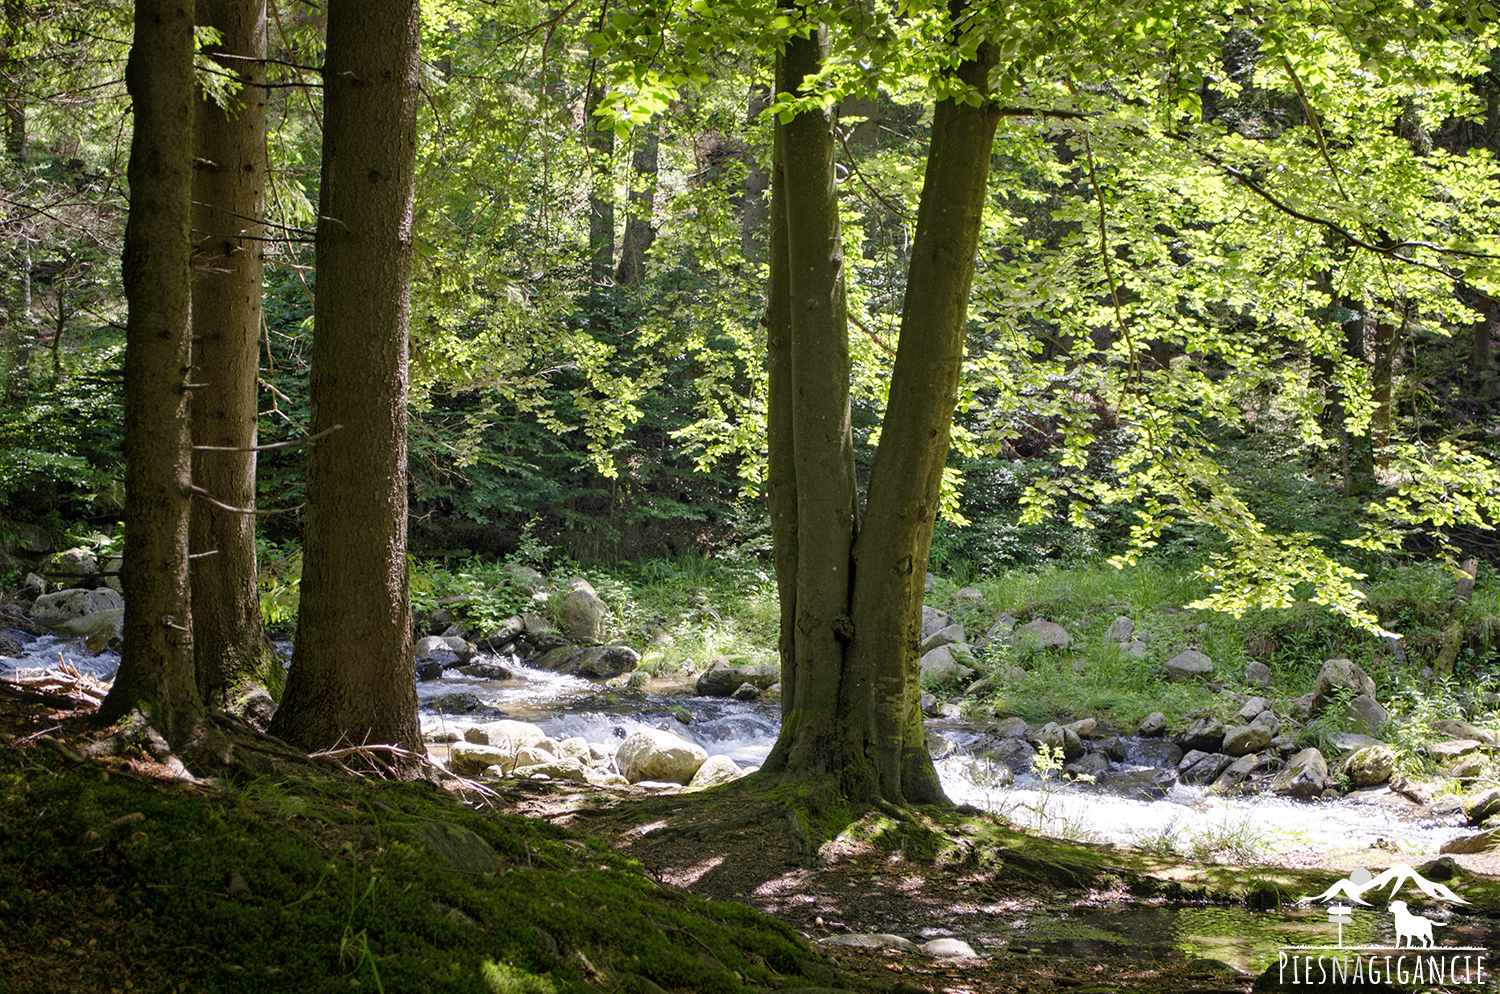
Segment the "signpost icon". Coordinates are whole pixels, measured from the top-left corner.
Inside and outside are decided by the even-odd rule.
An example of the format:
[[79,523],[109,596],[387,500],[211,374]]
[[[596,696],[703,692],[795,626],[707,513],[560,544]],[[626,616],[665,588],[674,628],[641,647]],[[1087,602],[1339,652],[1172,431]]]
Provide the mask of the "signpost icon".
[[1343,948],[1342,929],[1343,925],[1352,922],[1352,908],[1341,904],[1336,904],[1329,907],[1328,912],[1330,922],[1338,924],[1339,930],[1338,946]]

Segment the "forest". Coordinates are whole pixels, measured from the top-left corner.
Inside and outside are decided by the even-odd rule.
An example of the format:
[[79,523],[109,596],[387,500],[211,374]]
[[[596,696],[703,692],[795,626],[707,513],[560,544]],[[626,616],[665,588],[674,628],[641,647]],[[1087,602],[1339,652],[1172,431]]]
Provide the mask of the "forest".
[[[20,990],[886,990],[1063,990],[1094,976],[1130,991],[1268,989],[1275,952],[1125,954],[1002,936],[1001,917],[1055,918],[1145,900],[1282,909],[1357,867],[1408,863],[1470,895],[1425,907],[1487,949],[1499,893],[1500,727],[1500,361],[1500,12],[1490,0],[1067,3],[435,0],[5,0],[0,14],[0,732],[0,911],[21,930],[0,940],[0,976]],[[1149,804],[1170,799],[1222,818],[1147,823]],[[178,963],[153,948],[211,946],[217,927],[237,950]],[[822,943],[900,932],[922,946]],[[1355,915],[1352,934],[1384,940],[1391,926]],[[654,763],[674,750],[701,753],[686,772]]]

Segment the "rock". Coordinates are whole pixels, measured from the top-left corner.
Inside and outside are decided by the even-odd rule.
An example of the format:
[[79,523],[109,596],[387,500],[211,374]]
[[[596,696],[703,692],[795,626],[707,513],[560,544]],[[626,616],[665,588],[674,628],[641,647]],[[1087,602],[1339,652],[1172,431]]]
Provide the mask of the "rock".
[[525,625],[521,616],[513,615],[488,630],[477,635],[474,640],[481,650],[498,653],[503,647],[517,639],[525,630]]
[[1127,744],[1125,762],[1131,765],[1165,769],[1175,769],[1184,756],[1184,752],[1178,745],[1164,738],[1146,738]]
[[919,705],[924,716],[935,719],[938,715],[938,702],[935,696],[926,691],[921,691],[919,699]]
[[984,599],[983,593],[977,589],[972,587],[964,587],[954,592],[952,596],[954,601],[961,604],[966,604],[974,606],[982,606]]
[[423,699],[422,704],[428,709],[448,714],[467,714],[482,710],[486,707],[475,694],[459,692],[446,694],[436,695]]
[[924,604],[922,611],[922,634],[924,639],[929,636],[953,624],[953,619],[946,613]]
[[447,636],[426,636],[415,643],[415,656],[418,663],[440,662],[446,667],[468,664],[477,651],[477,647],[462,638]]
[[1379,744],[1379,740],[1367,735],[1348,732],[1336,732],[1329,736],[1329,743],[1341,751],[1354,751],[1365,747]]
[[745,774],[731,758],[721,755],[710,756],[696,771],[687,785],[691,790],[705,789],[733,781]]
[[1273,673],[1267,665],[1259,661],[1252,660],[1246,666],[1244,680],[1247,685],[1269,687],[1273,681]]
[[1084,748],[1081,740],[1077,733],[1066,727],[1050,721],[1037,732],[1037,740],[1041,746],[1057,751],[1061,751],[1063,759],[1068,762],[1074,760],[1084,755]]
[[535,594],[545,590],[549,587],[546,578],[539,572],[533,568],[517,564],[506,564],[505,569],[515,583],[530,594]]
[[1087,753],[1075,761],[1068,763],[1065,767],[1066,772],[1076,777],[1087,777],[1096,778],[1109,772],[1111,765],[1108,757],[1100,751]]
[[417,681],[426,682],[440,679],[445,668],[442,662],[434,660],[428,661],[418,661],[415,666],[415,677]]
[[1213,664],[1211,658],[1198,650],[1188,649],[1176,655],[1166,662],[1165,667],[1169,681],[1178,682],[1207,677],[1213,673]]
[[499,680],[511,679],[515,674],[511,669],[497,662],[489,661],[484,661],[456,667],[459,672],[474,679]]
[[1312,706],[1314,712],[1321,711],[1341,688],[1346,688],[1352,698],[1362,694],[1374,697],[1376,690],[1375,682],[1359,665],[1346,658],[1333,658],[1324,662],[1314,682]]
[[419,821],[407,828],[403,826],[393,826],[398,833],[409,833],[426,842],[428,848],[450,868],[464,874],[489,875],[499,869],[503,863],[489,843],[469,829],[449,822]]
[[938,583],[938,578],[930,572],[926,572],[924,579],[924,591],[929,593],[933,591]]
[[1313,713],[1313,693],[1308,693],[1293,700],[1289,708],[1289,714],[1295,720],[1301,722],[1307,721]]
[[980,679],[969,685],[965,692],[966,696],[979,697],[994,692],[995,688],[995,683],[988,677]]
[[1098,726],[1096,719],[1090,718],[1079,720],[1062,726],[1072,731],[1082,739],[1095,738]]
[[1289,755],[1297,751],[1297,745],[1295,740],[1292,736],[1285,734],[1280,734],[1272,738],[1274,739],[1268,744],[1268,749],[1284,756]]
[[1435,796],[1429,806],[1429,813],[1432,818],[1444,824],[1454,825],[1463,824],[1466,819],[1462,796],[1451,793]]
[[1262,713],[1273,709],[1270,701],[1263,697],[1253,696],[1246,700],[1237,713],[1237,717],[1246,722],[1252,721]]
[[1184,751],[1218,752],[1222,747],[1226,730],[1223,722],[1215,716],[1210,715],[1198,718],[1175,740]]
[[1137,728],[1136,735],[1145,738],[1161,736],[1165,734],[1167,726],[1165,715],[1161,712],[1152,712],[1145,717]]
[[77,586],[84,580],[96,575],[99,569],[96,557],[90,550],[76,547],[49,555],[40,568],[41,575],[50,583],[60,586]]
[[639,665],[640,654],[628,646],[609,645],[584,647],[566,646],[554,649],[531,661],[532,667],[594,679],[606,679],[632,671]]
[[512,754],[521,747],[534,745],[550,738],[538,725],[509,719],[495,721],[482,723],[471,727],[464,732],[464,738],[467,743],[496,747],[504,749]]
[[1028,741],[1018,738],[1004,738],[990,744],[985,753],[992,759],[1005,765],[1014,773],[1025,773],[1030,771],[1037,751]]
[[62,623],[98,613],[125,609],[123,597],[117,592],[108,588],[93,590],[71,588],[39,596],[32,605],[30,612],[32,620],[41,625],[56,627]]
[[1226,790],[1242,787],[1254,773],[1265,766],[1267,761],[1264,756],[1253,754],[1240,756],[1227,766],[1214,781],[1214,786]]
[[1138,660],[1147,658],[1148,652],[1148,646],[1146,642],[1138,640],[1118,643],[1116,650],[1128,658]]
[[510,770],[511,776],[522,779],[541,777],[556,780],[564,780],[583,783],[588,781],[588,769],[585,763],[576,757],[557,757],[548,755],[534,763],[527,763],[518,755],[516,765]]
[[732,667],[720,656],[709,669],[700,675],[695,685],[695,691],[698,696],[731,697],[741,685],[748,683],[760,690],[766,690],[779,680],[779,667],[766,664],[742,667]]
[[1222,752],[1233,757],[1240,757],[1259,751],[1268,745],[1279,729],[1279,722],[1272,711],[1261,711],[1250,724],[1230,728],[1224,733]]
[[964,627],[961,623],[956,622],[927,636],[921,643],[920,652],[923,654],[941,645],[967,645],[967,639]]
[[558,758],[577,758],[586,765],[592,763],[594,756],[594,752],[587,740],[580,736],[574,736],[557,743],[552,751]]
[[1117,642],[1127,642],[1132,640],[1132,636],[1135,630],[1135,623],[1127,616],[1118,616],[1112,621],[1107,630],[1105,636],[1107,640]]
[[593,644],[603,641],[609,610],[590,584],[581,578],[575,577],[568,581],[569,591],[556,601],[554,610],[560,632],[572,641],[585,644]]
[[942,645],[923,655],[920,661],[920,673],[924,683],[929,681],[938,686],[947,686],[967,680],[973,676],[974,670],[965,663],[972,658],[963,646]]
[[0,657],[10,657],[17,658],[23,656],[25,652],[24,647],[20,641],[6,632],[0,632]]
[[938,958],[977,958],[978,954],[967,942],[954,938],[939,938],[928,941],[920,946],[920,950],[930,956]]
[[554,740],[547,738],[533,744],[519,747],[515,752],[515,766],[520,767],[545,763],[549,762],[557,758],[556,753],[557,744]]
[[1195,750],[1186,753],[1178,764],[1177,769],[1180,780],[1185,783],[1202,785],[1213,782],[1233,762],[1232,758],[1221,753]]
[[1062,626],[1045,619],[1035,619],[1020,628],[1018,639],[1021,644],[1031,643],[1036,646],[1046,648],[1065,648],[1071,644],[1071,636]]
[[1481,825],[1493,816],[1500,813],[1500,788],[1490,788],[1480,793],[1468,801],[1466,808],[1466,817],[1471,825]]
[[502,774],[508,772],[515,767],[516,750],[468,742],[451,744],[449,751],[448,768],[453,772],[462,776],[476,776],[482,774],[491,767],[497,767]]
[[1158,800],[1164,797],[1178,781],[1175,769],[1145,769],[1143,770],[1117,770],[1110,773],[1106,781],[1111,790],[1124,796],[1149,801]]
[[1012,634],[1016,624],[1016,619],[1008,614],[1001,614],[990,626],[984,635],[986,642],[997,642],[1009,638]]
[[989,730],[989,735],[1000,738],[1026,738],[1030,736],[1031,732],[1029,725],[1024,719],[1014,716],[999,719]]
[[1026,679],[1028,675],[1028,671],[1021,667],[1016,665],[1009,665],[998,671],[996,675],[1002,680],[1008,683],[1014,683],[1022,681]]
[[625,739],[615,754],[615,764],[628,781],[635,783],[645,780],[668,781],[686,785],[708,758],[704,749],[669,732],[656,729],[644,729],[635,732]]
[[1381,744],[1365,747],[1355,752],[1344,761],[1343,769],[1355,787],[1370,787],[1385,783],[1391,780],[1396,771],[1396,755],[1389,746]]
[[954,721],[958,721],[962,719],[963,715],[962,707],[956,703],[946,702],[939,705],[938,710],[938,718]]
[[936,732],[929,730],[926,733],[926,745],[931,759],[935,761],[954,754],[956,750],[955,744],[950,740]]
[[878,933],[858,933],[826,937],[820,941],[827,944],[848,946],[867,949],[892,950],[910,953],[920,952],[920,948],[910,941],[897,935]]
[[1490,830],[1473,835],[1454,839],[1442,845],[1439,849],[1439,853],[1456,855],[1488,853],[1500,844],[1500,830]]
[[1352,727],[1365,729],[1370,735],[1376,735],[1389,717],[1389,712],[1372,696],[1360,693],[1349,706],[1348,715]]
[[759,699],[761,695],[761,691],[752,683],[747,682],[742,684],[730,695],[733,699],[744,702],[752,702]]
[[79,638],[84,640],[89,651],[96,655],[112,643],[116,643],[121,634],[124,613],[123,609],[101,611],[58,623],[52,626],[54,632],[65,638]]
[[1096,750],[1101,752],[1115,762],[1123,762],[1127,753],[1127,744],[1117,736],[1112,735],[1097,740],[1095,744]]
[[1327,764],[1321,752],[1315,748],[1306,748],[1294,755],[1283,770],[1273,779],[1271,789],[1276,793],[1301,799],[1310,799],[1320,796],[1327,782]]
[[1450,739],[1433,743],[1430,747],[1430,751],[1434,759],[1440,763],[1476,752],[1483,747],[1483,743],[1475,739]]
[[1457,779],[1474,779],[1489,776],[1491,772],[1490,766],[1483,757],[1477,754],[1469,754],[1458,759],[1447,768],[1447,776]]
[[1431,728],[1453,739],[1469,739],[1478,741],[1486,745],[1495,745],[1496,741],[1494,734],[1488,730],[1459,719],[1440,719],[1432,722]]
[[470,633],[470,629],[466,623],[462,621],[454,621],[444,627],[440,634],[445,637],[455,637],[467,639]]

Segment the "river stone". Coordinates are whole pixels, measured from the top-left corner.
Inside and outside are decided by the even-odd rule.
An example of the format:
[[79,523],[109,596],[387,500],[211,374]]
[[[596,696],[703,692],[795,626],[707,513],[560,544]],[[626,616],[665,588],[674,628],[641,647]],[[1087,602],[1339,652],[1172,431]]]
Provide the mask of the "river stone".
[[988,677],[983,677],[969,685],[965,692],[966,696],[979,697],[992,693],[995,689],[994,681]]
[[1159,800],[1165,796],[1177,782],[1177,772],[1173,769],[1142,769],[1138,770],[1115,770],[1108,775],[1106,782],[1111,790],[1124,796],[1147,801]]
[[1217,717],[1209,715],[1198,718],[1192,722],[1184,732],[1176,738],[1177,743],[1186,751],[1218,752],[1223,744],[1225,733],[1224,723]]
[[124,608],[93,613],[58,623],[52,627],[53,631],[61,637],[73,639],[83,639],[89,651],[96,655],[121,636],[123,622]]
[[0,657],[20,657],[24,655],[25,649],[21,642],[13,636],[5,632],[0,632]]
[[1198,650],[1188,649],[1171,658],[1165,665],[1168,681],[1179,682],[1210,676],[1214,670],[1211,658]]
[[461,674],[475,679],[496,680],[507,680],[513,678],[514,672],[508,667],[495,661],[484,661],[470,663],[456,668]]
[[1267,710],[1259,713],[1254,720],[1247,725],[1237,726],[1226,730],[1223,741],[1222,751],[1233,757],[1239,757],[1256,752],[1266,747],[1279,730],[1279,722],[1273,712]]
[[941,645],[960,645],[967,644],[967,639],[964,627],[959,621],[954,623],[927,636],[921,643],[920,650],[923,654]]
[[1376,692],[1375,682],[1359,665],[1346,658],[1335,658],[1324,661],[1315,680],[1313,690],[1313,711],[1321,711],[1341,688],[1347,688],[1351,695],[1356,697],[1362,694],[1374,696]]
[[557,758],[556,750],[557,744],[554,739],[546,738],[535,743],[519,747],[515,752],[515,766],[522,766],[535,765],[552,761]]
[[1450,739],[1433,743],[1430,747],[1430,751],[1434,759],[1439,762],[1450,760],[1479,751],[1483,747],[1483,743],[1476,739]]
[[1273,674],[1269,667],[1260,661],[1252,660],[1246,666],[1244,680],[1247,685],[1269,687],[1273,681]]
[[1500,843],[1500,830],[1488,830],[1474,835],[1453,839],[1441,846],[1439,852],[1443,854],[1457,855],[1486,853],[1496,848]]
[[63,585],[76,584],[85,579],[97,575],[99,568],[95,555],[87,549],[75,547],[47,556],[40,568],[41,574],[48,582]]
[[1125,761],[1132,765],[1166,769],[1174,769],[1184,756],[1183,750],[1176,744],[1164,738],[1145,738],[1128,743]]
[[1365,747],[1355,752],[1344,761],[1343,769],[1355,787],[1369,787],[1385,783],[1391,780],[1396,771],[1396,755],[1388,745],[1380,744]]
[[1500,788],[1491,788],[1481,792],[1468,801],[1466,808],[1466,816],[1471,825],[1481,825],[1496,814],[1500,814]]
[[971,658],[964,646],[941,645],[923,655],[920,662],[920,673],[924,682],[931,682],[939,686],[946,686],[966,680],[975,673],[965,662]]
[[1072,731],[1082,739],[1095,738],[1098,726],[1096,718],[1086,718],[1075,722],[1067,723],[1064,727]]
[[1247,723],[1253,720],[1262,713],[1273,709],[1270,701],[1263,697],[1254,696],[1247,699],[1235,716]]
[[1265,767],[1269,761],[1264,755],[1248,754],[1236,759],[1224,769],[1214,782],[1215,787],[1225,790],[1237,789],[1248,790],[1250,786],[1248,782],[1253,774]]
[[1088,777],[1097,778],[1110,770],[1111,766],[1109,759],[1103,753],[1096,751],[1085,754],[1077,760],[1066,764],[1065,771],[1077,777]]
[[1470,754],[1459,758],[1448,767],[1446,772],[1449,777],[1456,779],[1473,779],[1490,775],[1491,771],[1489,765],[1483,757],[1477,754]]
[[766,664],[738,667],[728,666],[727,661],[717,662],[697,679],[694,690],[698,696],[729,697],[743,684],[749,683],[761,690],[767,690],[780,679],[779,666]]
[[535,594],[547,589],[548,585],[546,578],[539,572],[533,568],[518,564],[506,564],[505,569],[515,583],[530,594]]
[[1106,632],[1106,639],[1115,642],[1127,642],[1132,640],[1132,636],[1135,630],[1135,623],[1127,616],[1118,616],[1111,623]]
[[468,664],[477,650],[473,644],[460,637],[444,636],[427,636],[417,641],[414,648],[416,660],[420,663],[438,662],[447,667]]
[[656,729],[641,729],[628,736],[616,752],[615,762],[622,775],[633,784],[646,780],[663,781],[687,784],[708,758],[706,751],[701,747],[667,731]]
[[1003,613],[987,629],[984,637],[987,642],[997,642],[1009,638],[1013,633],[1016,623],[1016,619],[1007,613]]
[[964,587],[954,592],[952,597],[955,602],[976,606],[982,606],[984,599],[983,593],[977,589],[972,587]]
[[691,790],[705,789],[733,781],[745,775],[733,759],[722,755],[715,755],[708,758],[693,775],[688,785]]
[[1018,738],[1003,738],[990,744],[985,752],[993,759],[1005,765],[1014,773],[1025,773],[1030,771],[1037,751],[1028,741]]
[[493,628],[477,635],[474,640],[480,648],[490,652],[497,652],[521,635],[525,630],[525,626],[521,616],[514,615],[496,624]]
[[124,600],[118,592],[108,588],[90,590],[72,588],[38,596],[30,610],[31,619],[39,624],[54,627],[68,621],[106,611],[124,610]]
[[922,952],[937,958],[977,958],[978,954],[967,942],[954,938],[937,938],[924,943],[919,947]]
[[949,739],[937,732],[929,730],[926,733],[926,745],[930,758],[935,761],[956,753],[956,745]]
[[999,719],[989,730],[989,734],[994,737],[1003,738],[1027,738],[1031,734],[1029,725],[1024,719],[1015,716]]
[[421,702],[424,708],[446,714],[468,714],[484,710],[486,707],[476,694],[464,692],[441,694],[425,698]]
[[1164,714],[1158,711],[1150,713],[1145,717],[1137,728],[1136,735],[1144,738],[1157,737],[1165,734],[1167,727],[1167,722]]
[[594,758],[594,752],[587,740],[580,736],[574,736],[560,741],[546,740],[553,743],[552,751],[554,755],[560,758],[577,758],[586,765],[592,762]]
[[1327,782],[1327,764],[1321,752],[1315,748],[1306,748],[1294,755],[1283,770],[1272,781],[1271,789],[1276,793],[1303,799],[1310,799],[1320,796]]
[[1389,718],[1389,713],[1374,697],[1366,694],[1359,694],[1351,703],[1347,713],[1350,727],[1361,728],[1373,735],[1378,734],[1381,728]]
[[919,947],[909,940],[897,935],[878,933],[856,933],[827,937],[821,940],[823,943],[868,949],[891,950],[912,953],[921,951]]
[[1211,753],[1195,750],[1187,753],[1178,764],[1177,771],[1182,782],[1199,785],[1211,783],[1233,762],[1232,757],[1216,752]]
[[1096,740],[1096,750],[1101,752],[1115,762],[1123,762],[1127,754],[1127,743],[1117,736],[1112,735]]
[[1348,732],[1335,732],[1329,736],[1329,743],[1339,750],[1351,752],[1367,746],[1379,744],[1379,740],[1364,734]]
[[399,833],[409,832],[427,843],[428,847],[450,868],[461,873],[476,875],[490,875],[500,868],[502,861],[490,844],[471,830],[449,822],[419,821],[407,829],[398,826],[395,830]]
[[935,719],[938,715],[938,702],[935,696],[926,691],[921,691],[919,698],[919,706],[924,716]]
[[599,598],[593,587],[580,577],[568,580],[569,590],[555,602],[554,611],[560,631],[569,639],[577,643],[592,644],[602,641],[609,612],[607,605]]
[[511,753],[523,746],[534,745],[549,738],[543,730],[535,724],[509,719],[482,723],[471,727],[464,732],[464,738],[466,742],[505,749]]
[[1078,734],[1071,729],[1050,721],[1037,732],[1037,739],[1041,746],[1054,750],[1060,750],[1065,761],[1075,760],[1084,754],[1084,747]]
[[585,763],[576,757],[557,757],[544,753],[545,759],[535,763],[518,762],[510,771],[511,776],[522,779],[544,776],[554,780],[564,780],[583,783],[588,781],[588,769]]
[[627,646],[610,645],[585,647],[567,646],[554,649],[531,661],[532,667],[593,679],[606,679],[633,671],[638,665],[641,657],[637,651]]
[[925,638],[953,624],[953,620],[950,615],[930,606],[924,605],[922,612],[922,633]]
[[492,767],[497,767],[502,774],[514,768],[516,750],[469,742],[453,743],[450,747],[447,766],[453,773],[463,776],[478,776]]
[[1029,641],[1039,647],[1050,648],[1067,648],[1073,639],[1063,626],[1046,619],[1035,619],[1021,627],[1019,637],[1023,645]]
[[1472,739],[1487,745],[1496,745],[1495,735],[1490,731],[1482,728],[1464,720],[1447,718],[1434,721],[1431,727],[1452,739]]

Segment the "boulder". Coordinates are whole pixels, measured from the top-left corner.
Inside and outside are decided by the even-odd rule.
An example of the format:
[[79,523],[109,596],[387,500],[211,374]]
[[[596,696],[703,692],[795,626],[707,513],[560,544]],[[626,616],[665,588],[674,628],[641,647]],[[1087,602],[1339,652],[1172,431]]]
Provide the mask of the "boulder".
[[1222,751],[1232,757],[1240,757],[1259,751],[1267,746],[1279,730],[1279,722],[1272,711],[1261,711],[1249,725],[1236,726],[1226,730],[1223,739]]
[[1246,666],[1244,680],[1247,685],[1269,687],[1273,680],[1273,674],[1267,665],[1259,661],[1252,660]]
[[716,755],[708,758],[693,775],[688,785],[690,789],[704,789],[733,781],[745,774],[733,760],[726,756]]
[[700,675],[695,685],[695,693],[700,696],[730,697],[742,685],[748,683],[760,690],[766,690],[779,680],[779,667],[771,665],[759,665],[740,667],[731,666],[722,657],[718,657],[707,671]]
[[1364,747],[1379,744],[1379,740],[1364,734],[1343,731],[1334,733],[1329,736],[1329,743],[1341,751],[1354,751]]
[[1096,751],[1086,754],[1065,766],[1065,771],[1076,777],[1085,777],[1096,778],[1109,772],[1111,765],[1107,756],[1100,752]]
[[1459,758],[1448,767],[1447,774],[1451,778],[1467,780],[1490,776],[1492,772],[1490,766],[1482,756],[1475,754],[1471,754]]
[[932,649],[942,645],[963,645],[968,643],[964,627],[961,623],[955,622],[923,638],[919,651],[924,654]]
[[552,751],[558,758],[577,758],[587,765],[593,762],[594,756],[593,750],[587,741],[582,736],[574,736],[556,743]]
[[926,745],[930,758],[935,761],[945,758],[956,753],[956,745],[948,738],[934,731],[928,730],[926,734]]
[[1479,751],[1483,747],[1483,743],[1476,739],[1451,739],[1435,742],[1430,747],[1430,751],[1434,759],[1439,762],[1447,761]]
[[112,610],[101,611],[58,623],[52,626],[54,632],[64,638],[84,640],[89,651],[96,655],[120,638],[123,624],[124,608]]
[[533,568],[517,564],[506,564],[505,569],[515,583],[530,594],[535,594],[545,590],[549,587],[546,578],[539,572]]
[[1003,764],[1014,773],[1025,773],[1030,771],[1037,751],[1028,741],[1018,738],[1005,738],[991,743],[987,748],[985,754],[995,761]]
[[1351,727],[1365,730],[1372,735],[1378,734],[1381,728],[1389,718],[1389,713],[1374,697],[1366,694],[1360,694],[1352,701],[1348,711],[1349,722]]
[[920,671],[923,682],[930,682],[938,686],[946,686],[966,681],[973,676],[974,670],[966,663],[972,658],[963,646],[942,645],[924,654],[920,661]]
[[1097,740],[1095,744],[1096,750],[1102,752],[1115,762],[1123,762],[1126,757],[1128,748],[1126,742],[1117,736],[1111,735]]
[[1326,761],[1317,748],[1306,748],[1294,755],[1283,770],[1273,779],[1271,789],[1276,793],[1301,799],[1311,799],[1320,796],[1327,783],[1328,773]]
[[1022,681],[1026,679],[1028,675],[1028,671],[1021,667],[1016,665],[1009,665],[997,671],[996,676],[1003,681],[1009,683],[1014,683]]
[[1210,715],[1199,718],[1192,722],[1184,732],[1176,738],[1177,744],[1185,751],[1189,752],[1193,751],[1216,752],[1220,751],[1223,744],[1226,729],[1224,723],[1217,717]]
[[1396,755],[1389,746],[1382,744],[1365,747],[1355,752],[1344,761],[1343,770],[1355,787],[1370,787],[1389,782],[1396,772]]
[[1111,623],[1106,632],[1106,639],[1115,642],[1127,642],[1132,641],[1132,636],[1135,631],[1135,623],[1127,616],[1117,616]]
[[1136,735],[1145,738],[1163,736],[1167,728],[1167,722],[1165,716],[1162,712],[1152,712],[1145,717],[1137,728]]
[[983,593],[974,587],[964,587],[954,592],[952,596],[955,603],[981,607],[985,599]]
[[1252,775],[1266,765],[1267,760],[1262,755],[1250,754],[1241,756],[1225,767],[1214,781],[1214,787],[1227,790],[1243,787]]
[[1310,718],[1314,710],[1313,705],[1314,695],[1310,692],[1292,700],[1289,709],[1289,716],[1299,722],[1305,722]]
[[1082,739],[1098,737],[1098,724],[1095,718],[1086,718],[1078,721],[1065,724],[1064,727],[1072,731]]
[[21,642],[13,636],[5,632],[0,632],[0,657],[20,657],[24,655],[25,649]]
[[1021,627],[1017,636],[1021,644],[1030,643],[1042,648],[1065,648],[1071,644],[1071,637],[1064,627],[1051,621],[1043,619],[1035,619]]
[[50,583],[62,586],[75,586],[85,579],[95,576],[99,571],[98,561],[92,551],[82,548],[72,548],[47,556],[40,568],[41,575]]
[[585,763],[576,757],[556,757],[546,753],[544,757],[533,763],[525,763],[518,755],[516,764],[509,772],[514,777],[523,779],[544,777],[548,779],[578,782],[587,782],[589,770]]
[[1146,658],[1148,654],[1148,644],[1140,639],[1118,643],[1117,651],[1130,659],[1140,660]]
[[89,615],[109,611],[124,610],[124,599],[118,592],[108,588],[93,590],[71,588],[38,596],[30,610],[31,619],[39,624],[51,627]]
[[938,715],[938,702],[935,696],[926,691],[921,691],[919,699],[919,706],[924,716],[935,719]]
[[1037,732],[1038,745],[1060,752],[1064,761],[1072,761],[1082,756],[1085,750],[1079,735],[1071,729],[1050,721]]
[[508,772],[514,768],[517,750],[469,742],[452,743],[449,749],[448,769],[461,776],[478,776],[491,767],[498,767],[501,772]]
[[752,702],[759,699],[762,692],[752,683],[744,682],[730,695],[732,699],[744,702]]
[[415,643],[415,656],[418,663],[441,663],[445,667],[459,666],[469,663],[477,650],[476,646],[462,638],[451,636],[426,636]]
[[1014,716],[999,719],[989,730],[989,735],[1000,738],[1026,738],[1030,736],[1031,732],[1029,725],[1024,719]]
[[1475,740],[1487,745],[1495,745],[1496,741],[1494,734],[1488,730],[1463,720],[1450,718],[1433,721],[1431,727],[1451,739],[1466,739]]
[[953,619],[948,614],[930,606],[924,605],[922,612],[922,634],[925,638],[953,624]]
[[655,729],[642,729],[631,734],[619,747],[615,756],[616,766],[629,782],[636,783],[647,780],[687,784],[708,758],[706,751],[701,747],[667,731]]
[[463,692],[442,694],[424,698],[421,703],[424,708],[435,712],[450,714],[468,714],[479,711],[484,710],[485,706],[475,694]]
[[1233,762],[1232,758],[1222,753],[1193,750],[1186,753],[1176,766],[1181,782],[1201,785],[1213,782]]
[[1466,806],[1466,815],[1469,823],[1473,825],[1482,825],[1493,816],[1500,813],[1500,788],[1489,788],[1470,799]]
[[1263,697],[1255,696],[1247,699],[1237,713],[1237,717],[1247,723],[1253,720],[1262,713],[1273,709],[1270,701]]
[[509,719],[503,719],[474,725],[464,731],[464,738],[467,743],[496,747],[508,750],[512,753],[523,746],[531,746],[550,738],[538,725]]
[[554,609],[560,631],[569,639],[577,643],[594,644],[603,640],[609,609],[586,580],[575,577],[568,581],[569,591],[557,600]]
[[1009,638],[1013,633],[1017,620],[1009,614],[1001,614],[987,629],[984,637],[987,642],[997,642]]
[[1210,657],[1194,648],[1182,651],[1165,663],[1168,681],[1179,682],[1212,676],[1213,670],[1213,663]]
[[606,679],[632,671],[639,665],[640,654],[628,646],[609,645],[584,647],[565,646],[554,649],[531,661],[530,665],[536,668],[593,679]]
[[504,680],[511,679],[514,675],[513,671],[508,667],[494,661],[482,661],[457,667],[458,671],[464,675],[474,679],[497,680]]
[[930,956],[949,959],[964,958],[977,958],[978,954],[967,942],[956,938],[946,937],[931,940],[921,945],[920,950]]
[[513,615],[476,636],[474,640],[481,649],[491,652],[500,652],[506,646],[522,635],[525,630],[525,625],[521,616]]
[[1315,680],[1312,695],[1313,712],[1321,711],[1341,689],[1347,689],[1352,698],[1362,694],[1373,697],[1376,692],[1375,682],[1359,665],[1346,658],[1333,658],[1324,662]]
[[1178,745],[1164,738],[1145,738],[1127,744],[1125,762],[1131,765],[1163,769],[1175,769],[1184,756],[1184,752]]
[[1459,838],[1451,840],[1440,847],[1440,853],[1457,855],[1486,853],[1500,846],[1500,830],[1489,830],[1478,834]]
[[820,940],[823,943],[848,946],[865,949],[890,950],[912,953],[920,952],[919,947],[903,937],[891,934],[874,933],[834,935]]
[[987,677],[976,680],[966,689],[965,694],[972,697],[980,697],[994,692],[995,688],[994,681]]

